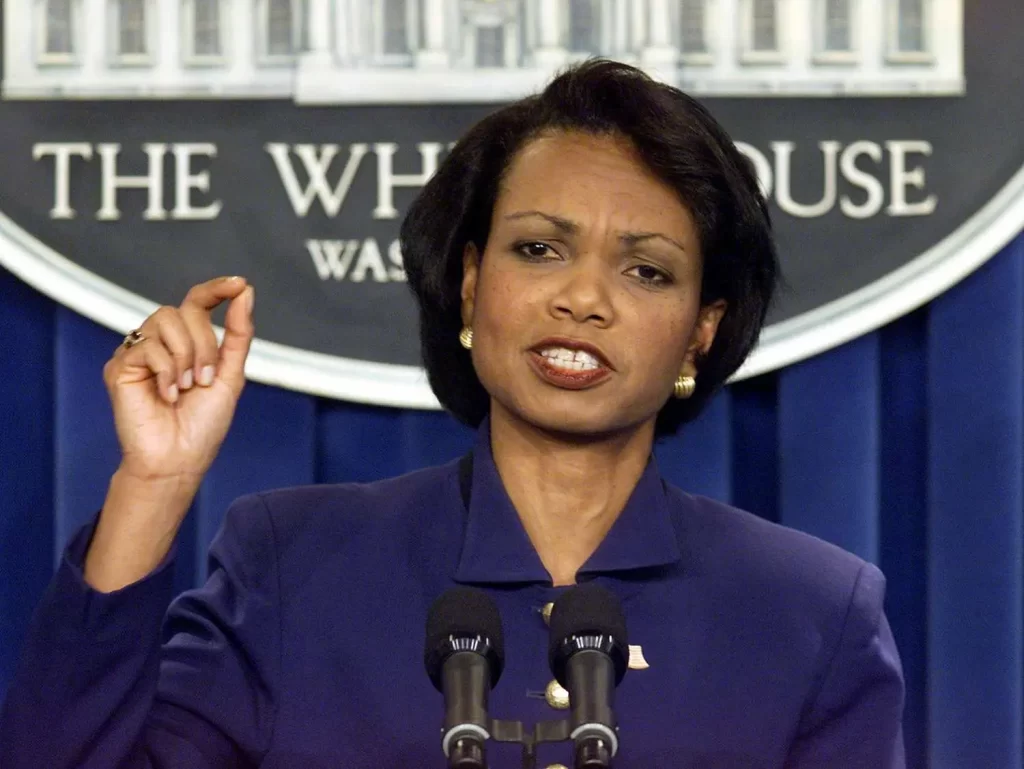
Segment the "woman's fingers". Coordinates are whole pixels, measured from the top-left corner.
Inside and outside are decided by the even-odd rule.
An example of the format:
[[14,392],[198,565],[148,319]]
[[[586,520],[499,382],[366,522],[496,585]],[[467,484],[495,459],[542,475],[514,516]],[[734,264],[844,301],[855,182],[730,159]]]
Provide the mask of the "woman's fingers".
[[[244,365],[253,334],[251,314],[254,289],[242,277],[233,276],[211,280],[192,287],[181,306],[181,311],[191,328],[198,358],[195,370],[195,381],[204,386],[211,384],[215,375],[219,375],[238,393],[244,385]],[[230,301],[225,319],[225,333],[219,352],[209,318],[210,311],[226,299]]]
[[195,285],[189,290],[181,306],[181,310],[202,310],[208,313],[226,299],[232,299],[241,294],[248,284],[244,278],[236,276],[218,278]]
[[[177,308],[164,306],[159,308],[138,329],[145,339],[129,349],[120,348],[115,355],[124,367],[134,366],[138,369],[148,368],[150,360],[170,361],[169,367],[151,370],[153,374],[166,374],[178,391],[188,389],[192,386],[194,353],[193,335]],[[154,359],[146,356],[156,347],[163,351]],[[137,381],[146,377],[131,377]]]
[[187,390],[193,385],[194,342],[192,334],[181,314],[176,308],[162,307],[151,316],[149,322],[156,330],[154,336],[160,340],[173,359],[176,382],[180,390]]
[[133,368],[139,376],[130,376],[128,380],[138,382],[155,377],[160,396],[169,403],[174,403],[178,400],[179,394],[177,365],[171,353],[157,335],[155,323],[144,332],[145,340],[128,349],[121,348],[104,369],[104,375],[108,388],[112,389],[119,381],[119,376],[126,373],[130,374]]
[[[105,370],[105,377],[110,377],[108,384],[118,381],[126,369],[136,369],[127,381],[140,381],[155,376],[160,394],[169,402],[176,402],[180,392],[197,385],[206,387],[213,383],[220,367],[223,377],[239,392],[244,384],[244,363],[253,334],[251,316],[253,290],[242,277],[227,277],[212,280],[192,287],[179,308],[163,306],[149,316],[139,328],[145,339],[131,348],[119,347]],[[226,333],[220,351],[210,318],[210,311],[226,299],[231,299],[226,318]]]
[[179,316],[190,334],[193,352],[190,370],[192,385],[206,387],[212,384],[215,378],[218,359],[218,343],[208,311],[192,306],[182,306]]
[[255,292],[253,286],[249,286],[231,301],[225,316],[225,333],[220,350],[219,373],[236,392],[240,392],[245,383],[244,366],[254,334],[252,315]]

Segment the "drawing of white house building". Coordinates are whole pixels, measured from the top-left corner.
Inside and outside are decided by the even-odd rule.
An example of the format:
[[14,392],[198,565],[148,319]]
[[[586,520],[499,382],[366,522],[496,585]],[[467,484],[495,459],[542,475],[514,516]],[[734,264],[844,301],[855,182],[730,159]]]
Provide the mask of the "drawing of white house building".
[[964,91],[962,0],[4,0],[4,98],[289,98],[309,104],[360,103],[498,102],[516,98],[542,85],[565,63],[597,55],[631,62],[695,95],[961,95]]

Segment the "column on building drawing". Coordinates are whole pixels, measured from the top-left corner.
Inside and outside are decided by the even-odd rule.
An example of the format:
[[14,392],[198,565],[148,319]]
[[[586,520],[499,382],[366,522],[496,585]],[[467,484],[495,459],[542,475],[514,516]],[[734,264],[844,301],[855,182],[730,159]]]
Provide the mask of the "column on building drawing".
[[417,51],[415,57],[416,66],[425,69],[439,69],[449,67],[451,63],[448,47],[448,9],[446,0],[422,0],[422,22],[423,38]]
[[[332,63],[341,66],[347,66],[353,57],[352,42],[352,23],[349,10],[350,0],[334,0],[329,21],[330,34],[331,38],[329,47]],[[310,12],[310,4],[313,0],[306,0],[307,6],[307,25]],[[309,34],[307,30],[306,45],[308,51],[310,48],[310,39]]]
[[501,27],[502,33],[504,38],[503,43],[503,61],[502,66],[506,68],[518,68],[521,64],[521,56],[519,30],[520,24],[522,23],[519,12],[511,16],[504,21]]
[[[307,57],[316,60],[329,61],[332,56],[332,27],[331,0],[308,0],[308,11],[306,16],[307,32],[306,37],[308,48]],[[339,16],[344,17],[346,3],[339,1]]]
[[852,18],[853,26],[852,34],[856,47],[855,52],[862,71],[869,69],[881,77],[886,48],[885,39],[887,22],[886,11],[886,0],[857,0]]
[[629,15],[630,21],[629,42],[630,50],[640,57],[647,42],[647,34],[648,24],[646,0],[629,0]]
[[776,7],[777,44],[784,58],[777,67],[781,69],[798,68],[807,72],[814,57],[816,32],[814,28],[817,15],[814,5],[819,4],[819,0],[791,0]]
[[155,59],[154,78],[162,84],[172,82],[177,78],[181,68],[184,53],[182,49],[182,27],[181,2],[158,1],[154,10],[157,14],[156,24],[159,50]]
[[548,69],[560,67],[567,61],[568,53],[565,47],[565,32],[563,26],[564,13],[561,5],[564,0],[536,0],[537,47],[533,50],[533,60],[536,66],[543,69]]
[[642,66],[656,76],[673,79],[680,54],[674,42],[672,4],[670,0],[647,0],[647,40],[641,58]]
[[708,25],[709,35],[708,46],[712,61],[712,76],[720,80],[734,76],[741,56],[742,44],[740,38],[740,26],[738,22],[740,10],[740,0],[716,0],[710,4],[709,11],[711,15]]
[[258,23],[256,4],[252,2],[230,3],[222,1],[218,3],[220,28],[219,35],[221,48],[229,74],[230,80],[234,83],[252,86],[259,82],[257,62],[261,55],[262,43],[256,39],[257,30],[265,30],[264,26]]
[[459,25],[458,29],[461,41],[461,55],[458,62],[460,66],[466,67],[475,66],[476,62],[476,34],[473,20],[468,13],[460,13],[459,18]]
[[374,10],[366,0],[345,0],[347,4],[347,16],[349,32],[348,42],[351,52],[350,62],[357,65],[364,65],[372,63],[375,48],[373,24],[373,18]]
[[952,93],[963,95],[966,85],[964,79],[964,10],[962,0],[942,0],[938,8],[933,8],[934,19],[931,25],[934,35],[931,51],[933,55],[932,65],[935,74],[948,78],[954,89]]
[[80,11],[81,29],[76,32],[75,43],[81,46],[81,54],[78,58],[81,73],[91,80],[95,78],[103,78],[107,68],[108,59],[107,55],[108,35],[106,20],[106,5],[104,0],[81,0]]
[[[45,35],[45,26],[40,25],[41,11],[37,6],[21,6],[22,0],[7,0],[2,12],[8,13],[5,26],[6,38],[3,42],[2,54],[3,78],[3,88],[9,91],[25,84],[35,76],[40,57],[45,51],[45,38],[41,38],[37,30],[42,29]],[[19,27],[12,27],[11,18],[20,20]]]

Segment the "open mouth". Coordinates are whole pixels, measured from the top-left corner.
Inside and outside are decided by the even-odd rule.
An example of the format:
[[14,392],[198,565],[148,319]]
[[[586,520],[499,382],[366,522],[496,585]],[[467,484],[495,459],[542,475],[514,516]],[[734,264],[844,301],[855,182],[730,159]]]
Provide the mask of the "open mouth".
[[585,389],[607,378],[613,370],[600,351],[595,348],[566,342],[547,341],[531,350],[530,358],[536,371],[547,382],[563,389]]

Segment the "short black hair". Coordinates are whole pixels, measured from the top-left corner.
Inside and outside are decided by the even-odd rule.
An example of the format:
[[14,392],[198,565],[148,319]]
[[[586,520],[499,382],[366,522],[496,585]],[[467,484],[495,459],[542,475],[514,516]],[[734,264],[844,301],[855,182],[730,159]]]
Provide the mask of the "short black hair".
[[703,257],[701,305],[724,299],[728,305],[711,348],[697,360],[697,388],[690,399],[670,398],[658,416],[656,433],[671,434],[683,423],[694,418],[749,354],[759,337],[778,279],[778,263],[767,205],[750,162],[737,149],[727,133],[702,105],[676,88],[657,82],[632,65],[593,58],[562,71],[543,91],[506,106],[482,119],[460,139],[412,204],[400,228],[401,249],[409,283],[418,302],[422,356],[430,385],[442,405],[459,420],[475,428],[489,412],[489,397],[475,373],[470,355],[460,346],[462,261],[466,243],[474,243],[482,256],[485,250],[499,186],[517,151],[544,132],[559,131],[621,136],[630,140],[647,168],[676,191],[695,219]]

